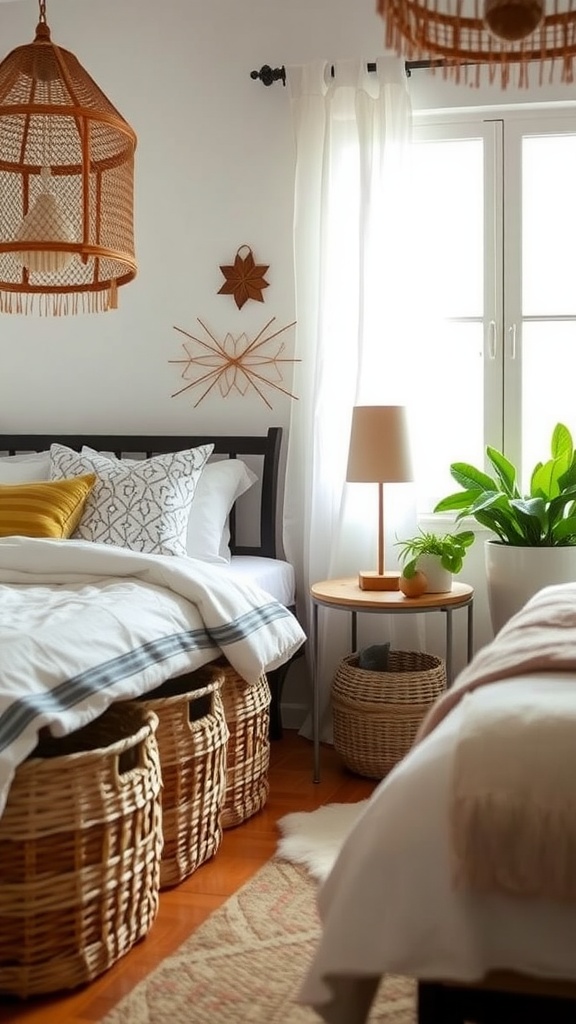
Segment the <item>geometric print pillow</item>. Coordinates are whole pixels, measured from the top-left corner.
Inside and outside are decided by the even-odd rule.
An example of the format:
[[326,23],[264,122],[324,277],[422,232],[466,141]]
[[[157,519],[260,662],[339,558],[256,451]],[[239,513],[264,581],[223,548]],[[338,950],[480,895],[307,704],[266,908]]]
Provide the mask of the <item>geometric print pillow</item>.
[[157,456],[127,465],[121,461],[96,454],[81,453],[60,444],[51,444],[51,479],[67,478],[93,472],[97,474],[97,479],[86,503],[82,517],[73,537],[90,541],[125,547],[138,552],[185,556],[188,519],[197,484],[205,464],[213,450],[213,445],[205,445],[184,451]]
[[[258,476],[239,458],[228,458],[210,462],[203,469],[194,496],[187,527],[186,553],[190,557],[210,562],[225,563],[230,562],[231,556],[228,520],[234,502],[256,482]],[[82,454],[101,455],[112,459],[117,458],[111,453],[98,451],[83,445]],[[124,465],[132,466],[139,463],[136,459],[121,459]],[[0,482],[2,468],[0,459]]]

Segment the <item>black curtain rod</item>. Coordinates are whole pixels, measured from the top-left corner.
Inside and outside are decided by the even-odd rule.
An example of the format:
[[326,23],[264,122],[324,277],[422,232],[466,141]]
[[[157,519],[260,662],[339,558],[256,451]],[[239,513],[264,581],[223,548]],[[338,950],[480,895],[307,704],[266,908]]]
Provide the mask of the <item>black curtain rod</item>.
[[[281,81],[284,87],[286,84],[286,70],[284,64],[280,67],[273,68],[269,65],[264,65],[258,70],[254,70],[250,73],[250,77],[254,80],[259,80],[266,86],[271,86],[274,82]],[[405,61],[405,70],[407,77],[410,77],[413,70],[424,69],[429,69],[435,67],[441,67],[446,63],[442,60],[422,60],[418,61]],[[367,72],[375,72],[377,66],[375,62],[367,62]],[[334,78],[334,64],[331,67],[331,74]]]

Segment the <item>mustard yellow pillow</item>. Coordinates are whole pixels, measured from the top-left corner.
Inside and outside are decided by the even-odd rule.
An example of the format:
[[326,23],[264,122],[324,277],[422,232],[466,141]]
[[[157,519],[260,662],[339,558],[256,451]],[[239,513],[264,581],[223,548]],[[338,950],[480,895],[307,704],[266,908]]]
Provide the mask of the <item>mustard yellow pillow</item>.
[[19,536],[53,538],[68,538],[75,530],[81,518],[86,500],[97,478],[95,472],[86,475],[54,481],[44,481],[13,485],[0,485],[0,536]]

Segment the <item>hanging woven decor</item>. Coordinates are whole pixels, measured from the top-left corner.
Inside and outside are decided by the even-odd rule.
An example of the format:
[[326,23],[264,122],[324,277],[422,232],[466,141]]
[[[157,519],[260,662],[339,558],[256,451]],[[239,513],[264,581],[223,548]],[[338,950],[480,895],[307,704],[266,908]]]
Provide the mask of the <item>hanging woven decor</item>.
[[576,54],[576,0],[431,0],[377,0],[377,9],[386,23],[385,45],[410,60],[436,59],[448,76],[476,86],[480,84],[480,65],[488,65],[490,82],[498,77],[503,88],[510,82],[512,67],[518,67],[517,83],[521,86],[529,85],[529,64],[538,64],[538,82],[553,81],[559,68],[561,81],[571,83],[574,79],[574,58]]
[[116,309],[118,288],[134,279],[137,271],[134,247],[133,208],[135,133],[73,55],[52,42],[44,2],[39,1],[40,15],[34,42],[14,49],[0,64],[0,312],[62,315]]
[[[257,264],[250,246],[244,244],[238,248],[233,265],[221,265],[220,268],[226,280],[219,290],[218,294],[232,295],[239,310],[250,299],[261,302],[265,301],[262,293],[264,288],[268,287],[268,283],[264,277],[270,266]],[[244,251],[244,255],[240,254]]]

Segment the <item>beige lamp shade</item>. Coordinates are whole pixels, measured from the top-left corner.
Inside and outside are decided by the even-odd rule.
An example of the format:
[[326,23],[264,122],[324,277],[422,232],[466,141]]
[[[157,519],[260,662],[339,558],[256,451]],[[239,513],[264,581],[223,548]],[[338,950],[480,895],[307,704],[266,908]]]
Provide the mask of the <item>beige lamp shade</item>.
[[39,0],[40,16],[33,42],[12,50],[0,64],[0,312],[64,315],[79,312],[98,312],[117,307],[118,288],[134,279],[137,269],[134,246],[133,211],[135,133],[72,53],[54,44],[46,21],[45,2]]
[[351,482],[400,483],[413,481],[413,474],[406,409],[402,406],[356,406],[353,411],[346,481]]

